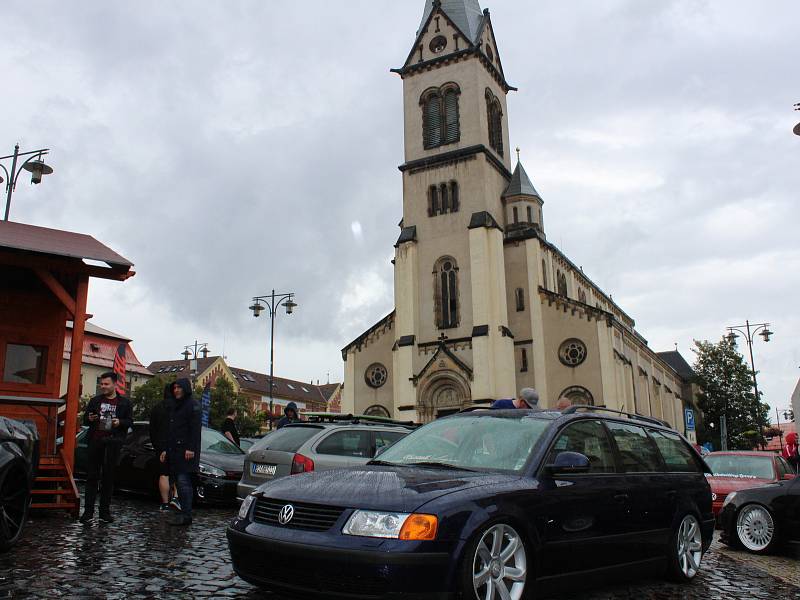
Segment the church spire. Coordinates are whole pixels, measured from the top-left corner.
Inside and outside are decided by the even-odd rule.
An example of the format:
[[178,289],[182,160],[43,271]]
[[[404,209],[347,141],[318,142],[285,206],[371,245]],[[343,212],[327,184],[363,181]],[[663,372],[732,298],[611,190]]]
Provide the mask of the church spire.
[[425,25],[431,13],[436,8],[440,6],[444,12],[470,41],[472,44],[476,43],[480,30],[483,17],[483,12],[480,7],[479,0],[426,0],[426,5],[422,20],[417,34]]
[[518,155],[518,162],[513,174],[510,182],[503,194],[503,198],[519,196],[530,196],[541,197],[534,187],[530,179],[522,165]]

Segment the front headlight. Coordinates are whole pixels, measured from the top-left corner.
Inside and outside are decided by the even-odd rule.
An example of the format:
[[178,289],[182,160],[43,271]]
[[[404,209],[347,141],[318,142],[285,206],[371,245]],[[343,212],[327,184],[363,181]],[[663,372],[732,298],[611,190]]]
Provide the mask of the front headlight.
[[723,508],[729,504],[736,496],[738,492],[730,492],[732,493],[728,494],[723,503]]
[[256,496],[251,494],[246,497],[242,503],[239,509],[238,518],[244,519],[248,517],[249,511],[251,506],[256,499]]
[[201,462],[199,464],[199,469],[200,473],[208,476],[215,477],[225,477],[225,471],[217,467]]
[[411,540],[431,540],[435,539],[438,523],[438,518],[432,515],[355,510],[342,530],[345,535]]

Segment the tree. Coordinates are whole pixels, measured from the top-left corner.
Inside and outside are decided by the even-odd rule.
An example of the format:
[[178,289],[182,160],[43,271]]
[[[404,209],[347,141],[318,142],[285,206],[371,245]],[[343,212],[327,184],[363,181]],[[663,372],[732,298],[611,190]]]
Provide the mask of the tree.
[[769,425],[768,413],[770,407],[759,400],[756,412],[752,373],[733,343],[724,336],[719,343],[695,340],[696,361],[694,367],[700,389],[699,398],[699,406],[703,413],[703,424],[698,431],[698,439],[700,443],[711,442],[716,450],[721,448],[720,429],[720,417],[725,416],[727,429],[729,449],[748,450],[753,448],[763,441],[762,428]]
[[131,397],[133,409],[133,416],[134,420],[149,420],[151,411],[164,397],[164,389],[168,381],[158,376],[149,380],[145,383],[134,390]]
[[[262,419],[260,414],[251,414],[249,403],[246,397],[234,391],[233,384],[226,379],[219,377],[211,389],[211,398],[209,420],[209,427],[220,430],[230,408],[235,408],[237,413],[237,427],[242,436],[250,436],[256,434],[259,430]],[[196,392],[199,402],[202,395],[202,388]]]

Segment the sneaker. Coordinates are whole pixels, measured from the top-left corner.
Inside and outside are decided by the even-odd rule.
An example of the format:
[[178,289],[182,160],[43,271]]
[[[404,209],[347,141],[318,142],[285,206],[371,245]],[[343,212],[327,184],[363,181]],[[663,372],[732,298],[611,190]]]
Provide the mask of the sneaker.
[[101,521],[108,523],[112,523],[115,521],[114,520],[110,513],[100,513],[99,517]]
[[177,497],[170,499],[169,505],[173,510],[177,511],[181,511],[181,505]]
[[172,526],[189,526],[192,522],[192,518],[184,515],[178,515],[176,518],[168,523]]
[[93,518],[93,513],[87,512],[89,511],[84,511],[84,512],[79,519],[80,522],[84,524],[90,524]]
[[169,503],[162,503],[161,505],[160,503],[159,511],[162,512],[168,511],[170,508],[170,507]]

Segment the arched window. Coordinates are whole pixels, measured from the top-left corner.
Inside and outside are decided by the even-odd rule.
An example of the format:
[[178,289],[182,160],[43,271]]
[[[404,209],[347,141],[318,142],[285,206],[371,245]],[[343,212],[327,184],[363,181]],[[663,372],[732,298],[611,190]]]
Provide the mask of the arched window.
[[548,288],[548,282],[547,269],[546,262],[543,258],[542,261],[542,287],[546,289]]
[[516,224],[519,222],[518,207],[514,206],[512,209],[513,219],[513,223]]
[[559,270],[557,272],[557,293],[564,296],[568,296],[567,289],[567,282],[565,274]]
[[451,83],[438,88],[429,89],[423,95],[420,101],[423,113],[423,141],[425,150],[459,141],[460,135],[459,100],[460,89],[455,84]]
[[516,308],[516,312],[521,312],[525,310],[524,290],[522,288],[518,288],[515,290]]
[[444,183],[431,185],[428,189],[428,215],[432,217],[442,214],[459,212],[459,189],[457,181],[451,181],[448,183]]
[[459,322],[458,266],[455,260],[449,256],[438,259],[434,269],[435,300],[437,328],[444,329],[457,327]]
[[586,294],[583,289],[579,289],[578,292],[578,300],[583,303],[585,304],[586,302]]
[[521,367],[520,371],[523,372],[527,372],[528,370],[528,363],[527,352],[525,348],[521,348]]
[[533,218],[532,209],[531,205],[526,207],[527,213],[527,221],[528,223],[532,223],[534,222]]
[[459,208],[459,189],[457,181],[450,181],[450,189],[451,193],[450,196],[450,200],[451,212],[458,212]]
[[441,207],[441,213],[444,214],[450,212],[450,205],[448,197],[448,188],[447,184],[443,183],[440,185]]
[[486,93],[488,132],[489,141],[490,145],[499,155],[503,155],[502,111],[500,102],[494,94],[487,87]]
[[429,216],[436,216],[440,211],[440,207],[438,189],[437,185],[432,185],[429,189]]

